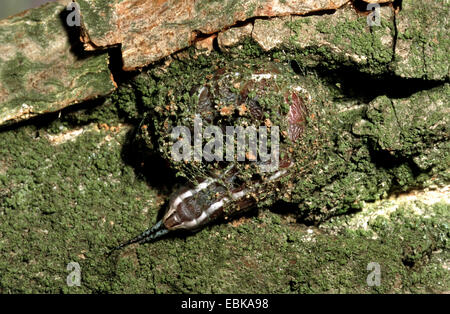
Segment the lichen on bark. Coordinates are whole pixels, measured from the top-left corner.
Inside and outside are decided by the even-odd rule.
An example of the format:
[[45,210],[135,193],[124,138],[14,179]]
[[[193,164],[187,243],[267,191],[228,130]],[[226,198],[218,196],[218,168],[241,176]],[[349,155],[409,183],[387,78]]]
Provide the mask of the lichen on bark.
[[[296,74],[292,66],[293,60],[301,60],[297,53],[286,53],[280,58],[280,51],[264,52],[256,43],[248,42],[249,47],[234,47],[225,54],[214,52],[205,57],[193,49],[183,56],[188,59],[175,60],[162,71],[158,66],[139,76],[139,80],[149,82],[140,86],[156,85],[156,89],[138,89],[139,101],[148,110],[147,117],[142,123],[145,132],[138,135],[138,141],[142,140],[171,164],[171,144],[170,133],[173,126],[180,125],[191,126],[194,114],[202,114],[197,107],[197,91],[202,85],[214,89],[214,83],[209,83],[216,72],[248,73],[263,73],[275,59],[282,72],[276,83],[288,87],[298,84],[310,93],[313,100],[307,103],[311,117],[300,146],[296,150],[296,173],[287,180],[282,192],[271,196],[261,195],[259,205],[265,209],[278,201],[294,204],[298,208],[292,211],[304,220],[321,221],[337,214],[341,214],[362,208],[364,202],[377,200],[397,190],[402,191],[423,186],[424,182],[437,173],[444,172],[448,161],[448,117],[449,91],[448,84],[441,84],[433,89],[415,92],[409,97],[390,98],[382,95],[386,90],[377,91],[369,103],[360,103],[357,98],[348,97],[349,92],[337,87],[345,84],[344,79],[330,82],[326,72],[317,72],[310,68],[300,69],[303,74]],[[183,163],[172,165],[182,177],[199,179],[214,170],[214,165],[193,163],[193,169]],[[272,99],[268,95],[260,99],[261,103],[279,107],[280,99]],[[228,83],[221,82],[232,89],[239,82],[230,78]],[[271,116],[269,110],[266,115],[281,126],[283,122]],[[365,77],[366,84],[373,84],[372,78]],[[253,176],[243,170],[242,178]],[[387,82],[383,88],[390,88]]]
[[[47,116],[24,125],[14,125],[0,131],[0,293],[352,293],[440,293],[449,291],[449,188],[449,106],[448,61],[441,55],[448,47],[448,40],[426,44],[427,28],[419,23],[420,11],[410,14],[416,4],[421,7],[427,20],[434,14],[415,1],[406,1],[398,14],[387,4],[382,7],[382,28],[368,28],[366,16],[357,14],[347,5],[334,12],[321,12],[305,16],[250,20],[217,34],[218,50],[213,39],[206,50],[185,49],[135,73],[114,72],[122,83],[113,95]],[[189,92],[192,87],[208,83],[210,75],[221,68],[252,72],[273,63],[285,70],[283,84],[300,83],[311,93],[310,118],[296,160],[299,175],[289,177],[286,189],[259,201],[259,210],[235,219],[213,224],[190,236],[174,236],[146,245],[130,247],[108,258],[109,249],[139,233],[157,220],[172,192],[187,182],[177,175],[189,176],[183,168],[169,167],[160,156],[167,157],[158,145],[164,144],[164,117],[184,122],[193,110]],[[67,264],[72,261],[80,264],[82,271],[81,287],[67,287]],[[381,286],[369,286],[367,266],[372,262],[379,263],[382,271]],[[86,59],[74,61],[76,65],[93,63],[103,69],[106,55],[93,55]],[[410,55],[399,52],[418,40],[428,49],[422,56],[412,48]],[[111,91],[108,71],[92,75],[86,84],[108,77],[104,93]],[[431,41],[446,33],[445,29],[431,22]],[[260,43],[264,31],[278,37],[265,46]],[[89,17],[83,5],[85,25],[94,25],[95,14]],[[272,97],[266,97],[265,108],[276,105]],[[406,16],[410,25],[403,30],[400,19]],[[20,80],[10,83],[20,89]],[[429,7],[445,5],[441,0]],[[140,62],[147,63],[147,58],[135,58]],[[272,24],[279,33],[270,32]],[[413,35],[407,35],[408,29],[414,29]],[[108,5],[103,0],[93,4]]]
[[45,6],[37,9],[33,9],[7,19],[0,21],[0,42],[2,46],[2,54],[0,58],[0,124],[12,123],[30,118],[44,113],[57,111],[67,106],[105,95],[113,91],[116,86],[113,80],[108,67],[108,57],[106,53],[83,58],[74,53],[73,48],[63,16],[66,7],[59,3],[50,3]]

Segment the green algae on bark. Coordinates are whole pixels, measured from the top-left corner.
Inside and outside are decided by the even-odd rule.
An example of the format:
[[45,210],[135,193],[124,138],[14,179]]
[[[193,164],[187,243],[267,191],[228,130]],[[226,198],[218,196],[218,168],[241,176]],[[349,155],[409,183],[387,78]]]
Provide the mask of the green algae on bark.
[[[249,40],[225,54],[214,52],[207,58],[188,49],[189,60],[175,55],[166,65],[149,69],[121,87],[104,106],[68,113],[48,124],[28,125],[0,132],[0,292],[105,293],[389,293],[441,293],[450,291],[449,265],[448,188],[442,188],[443,201],[430,204],[418,198],[404,204],[385,202],[368,203],[395,191],[449,183],[449,153],[448,124],[449,86],[443,83],[428,90],[425,78],[420,81],[423,90],[396,98],[385,89],[367,102],[344,92],[340,80],[331,83],[323,72],[303,69],[304,54],[281,49],[266,53]],[[238,60],[242,61],[239,69],[250,71],[274,62],[286,70],[284,83],[299,80],[310,86],[314,101],[310,108],[316,119],[308,121],[308,133],[302,138],[307,147],[314,143],[315,153],[306,156],[316,162],[295,178],[289,178],[293,188],[287,197],[282,193],[259,204],[263,210],[259,214],[208,227],[189,237],[171,237],[149,245],[133,246],[108,258],[110,248],[147,228],[154,222],[177,182],[166,188],[158,183],[171,174],[155,175],[155,164],[143,157],[149,171],[144,173],[140,164],[131,166],[128,159],[139,141],[126,142],[134,136],[121,119],[138,124],[143,117],[160,127],[152,134],[148,125],[140,123],[137,139],[144,139],[146,151],[155,151],[155,140],[165,135],[164,122],[151,115],[159,105],[178,106],[176,110],[157,113],[163,117],[175,112],[174,119],[180,119],[192,111],[188,87],[209,83],[207,76],[222,67],[230,67]],[[81,287],[69,287],[66,283],[68,262],[78,262],[81,267]],[[369,286],[367,265],[374,262],[381,266],[381,286]],[[305,227],[303,219],[317,221],[342,213],[317,227]],[[55,145],[54,138],[72,139]],[[274,105],[272,97],[267,97],[267,105]],[[298,158],[299,168],[306,162]],[[280,215],[266,209],[287,213]],[[349,214],[355,209],[361,209],[357,214]]]
[[84,35],[82,39],[86,45],[87,49],[95,50],[121,44],[122,53],[124,62],[124,69],[129,70],[143,67],[175,52],[190,46],[196,40],[199,35],[217,33],[239,22],[256,17],[284,16],[292,14],[305,14],[318,11],[336,9],[343,5],[347,0],[322,1],[310,0],[298,0],[286,2],[267,0],[224,0],[218,1],[204,0],[196,1],[192,0],[182,1],[174,0],[152,1],[120,0],[113,1],[95,0],[76,0],[80,5],[83,18],[83,25]]
[[[380,8],[380,25],[368,26],[367,15],[357,13],[349,3],[335,11],[322,15],[296,16],[268,19],[255,19],[251,30],[247,31],[248,25],[222,31],[219,35],[219,44],[222,49],[239,44],[246,37],[252,37],[264,50],[281,49],[296,50],[302,57],[304,64],[310,66],[322,66],[330,68],[348,65],[373,75],[391,73],[406,78],[421,78],[444,81],[449,79],[449,63],[448,52],[450,45],[448,33],[448,21],[449,3],[445,1],[432,1],[406,0],[398,7],[384,6]],[[228,36],[233,40],[225,40]]]
[[[357,122],[352,129],[355,134],[364,136],[371,140],[380,150],[384,150],[393,156],[402,156],[406,158],[410,158],[417,157],[425,152],[426,146],[430,145],[430,147],[441,141],[448,148],[450,117],[450,86],[448,83],[439,87],[429,90],[419,92],[406,99],[390,99],[385,96],[378,97],[369,104],[364,118]],[[439,163],[439,157],[436,160],[423,163],[418,160],[413,162],[423,170]],[[441,151],[444,153],[445,149]]]
[[116,88],[108,67],[108,57],[107,53],[81,58],[74,54],[67,30],[61,14],[66,10],[65,6],[59,3],[50,3],[40,8],[33,9],[7,19],[0,21],[0,41],[2,45],[2,54],[0,58],[0,124],[10,123],[26,119],[44,113],[57,111],[67,106],[110,93]]
[[448,80],[450,72],[450,60],[449,56],[450,38],[448,31],[450,27],[449,22],[450,2],[442,0],[404,0],[402,3],[402,8],[397,17],[397,28],[398,32],[395,50],[395,58],[394,68],[395,74],[403,77],[420,78],[424,78],[430,80]]
[[[145,110],[154,110],[153,104],[168,98],[170,87],[174,86],[174,98],[183,88],[178,82],[202,81],[199,73],[210,74],[218,64],[226,65],[238,55],[255,66],[263,66],[269,62],[265,53],[251,46],[230,53],[230,60],[212,53],[210,59],[193,53],[191,62],[176,60],[169,66],[143,73],[131,83],[123,85],[106,106],[69,113],[47,125],[21,127],[0,133],[0,274],[0,292],[93,293],[322,293],[328,292],[355,293],[438,293],[449,291],[448,202],[429,204],[418,200],[401,206],[383,203],[364,204],[401,185],[391,179],[405,180],[407,188],[419,182],[410,160],[420,159],[426,167],[425,177],[446,173],[448,150],[442,137],[447,126],[439,123],[434,114],[446,113],[448,85],[386,102],[382,96],[367,104],[339,96],[338,90],[316,74],[308,72],[309,79],[324,90],[317,104],[323,127],[320,139],[324,152],[310,174],[297,180],[295,198],[289,202],[303,202],[298,209],[282,202],[267,202],[260,214],[207,227],[192,236],[167,238],[149,245],[133,246],[108,258],[109,249],[155,222],[173,188],[164,188],[152,182],[160,182],[163,178],[148,172],[146,181],[139,167],[133,168],[124,155],[134,154],[126,143],[126,128],[120,126],[120,115],[133,120]],[[414,123],[412,130],[402,124],[403,135],[426,146],[397,145],[397,140],[378,139],[375,124],[381,132],[397,125],[393,121],[392,104],[396,110],[409,109],[405,117]],[[91,122],[118,126],[119,133],[110,127],[85,126],[85,133],[62,144],[54,145],[47,139],[58,130],[69,131]],[[307,227],[295,220],[311,209],[312,218],[321,219],[330,214],[350,211],[356,199],[361,212],[337,217],[317,227]],[[78,262],[81,268],[81,287],[69,287],[66,283],[68,262]],[[367,264],[377,262],[381,268],[381,286],[367,286]],[[426,102],[430,119],[417,119],[417,106]],[[382,163],[387,148],[395,148],[395,158]],[[331,124],[342,129],[341,133],[327,133]],[[379,211],[390,207],[388,216],[376,218]],[[292,214],[280,215],[267,209]],[[362,226],[356,225],[352,221],[363,221]],[[366,215],[373,217],[364,224]],[[357,128],[365,124],[373,127]]]
[[[449,254],[448,203],[438,202],[431,205],[421,198],[402,204],[389,201],[367,205],[360,213],[337,217],[318,227],[309,227],[296,223],[292,217],[263,211],[258,215],[223,224],[210,226],[193,236],[164,239],[151,245],[133,246],[116,256],[106,257],[112,242],[119,242],[140,231],[156,220],[157,211],[163,209],[161,200],[168,192],[159,193],[155,186],[149,185],[120,156],[128,128],[123,126],[119,132],[87,126],[84,133],[71,141],[54,146],[47,139],[47,131],[50,125],[24,127],[0,133],[0,195],[0,292],[5,293],[328,293],[441,293],[449,290],[450,280],[448,273]],[[67,287],[66,279],[70,272],[66,268],[69,262],[78,262],[81,268],[81,286]],[[381,267],[381,286],[367,286],[367,264],[376,261]]]
[[[348,2],[324,2],[319,5],[306,1],[300,1],[290,6],[282,3],[270,8],[270,1],[256,1],[245,4],[233,1],[225,4],[217,2],[198,2],[185,4],[182,10],[195,10],[195,16],[172,16],[176,10],[167,13],[169,17],[185,21],[177,26],[155,16],[155,28],[141,25],[153,35],[149,37],[150,43],[164,41],[167,47],[154,44],[151,49],[145,45],[146,39],[133,39],[140,28],[130,22],[129,33],[121,34],[116,27],[119,19],[133,20],[124,13],[135,14],[128,1],[81,1],[83,28],[82,39],[87,50],[103,49],[122,44],[126,69],[141,67],[191,45],[197,37],[202,38],[207,34],[218,33],[218,44],[225,51],[229,45],[237,45],[244,37],[251,37],[266,50],[282,48],[297,54],[305,66],[318,66],[332,68],[347,65],[373,75],[391,73],[407,78],[424,78],[432,80],[448,80],[449,67],[447,53],[449,41],[446,35],[448,3],[444,1],[403,1],[401,7],[397,4],[381,6],[381,26],[367,26],[367,16],[358,14]],[[6,44],[6,53],[3,57],[0,86],[0,123],[17,121],[43,113],[57,110],[74,103],[109,93],[116,87],[107,66],[107,53],[90,55],[86,58],[77,58],[72,52],[61,15],[68,1],[59,1],[3,21],[1,35]],[[167,41],[166,32],[172,37],[171,27],[183,29],[183,35]],[[24,38],[13,35],[17,32],[32,35]],[[212,21],[210,12],[221,13]],[[236,21],[245,21],[245,26],[235,25]],[[282,16],[264,20],[264,16]],[[223,6],[225,10],[217,10],[217,6]],[[19,52],[16,47],[27,47]],[[134,45],[139,45],[137,54]],[[248,9],[242,12],[242,6]]]
[[[290,53],[282,54],[278,51],[267,53],[249,43],[248,49],[243,47],[232,48],[227,54],[213,53],[207,58],[189,50],[190,59],[175,60],[163,69],[154,68],[139,78],[150,82],[139,86],[156,86],[150,89],[138,90],[140,101],[149,112],[143,123],[145,133],[137,136],[150,144],[150,150],[156,150],[177,170],[179,175],[189,179],[214,173],[217,167],[216,163],[174,163],[170,156],[173,141],[170,137],[172,127],[178,125],[191,126],[196,112],[205,115],[197,109],[198,97],[197,93],[201,86],[212,86],[211,79],[225,68],[225,73],[264,73],[275,58],[281,71],[276,80],[284,88],[301,85],[312,98],[307,104],[310,116],[300,143],[294,150],[297,174],[283,180],[283,192],[260,196],[259,207],[268,207],[279,201],[295,204],[297,217],[314,221],[321,221],[334,215],[350,212],[360,208],[364,202],[377,200],[395,190],[406,190],[421,186],[426,179],[445,170],[448,159],[448,117],[449,92],[447,84],[403,98],[393,99],[381,96],[366,104],[344,97],[339,89],[324,77],[311,70],[304,69],[304,74],[298,74],[289,67]],[[277,108],[284,100],[268,93],[260,101],[272,125],[279,125],[282,132],[284,122]],[[233,123],[237,107],[231,113],[222,115],[218,121]],[[229,81],[220,83],[227,85],[230,90],[238,88],[239,79],[230,77]],[[242,180],[256,174],[243,166]],[[229,108],[219,102],[219,110]],[[147,127],[153,131],[149,137]],[[243,126],[253,121],[244,121]],[[239,116],[238,120],[246,120]]]
[[[254,27],[251,32],[246,34],[253,39],[266,51],[277,49],[285,49],[289,51],[295,51],[301,56],[305,65],[313,67],[320,65],[330,68],[347,65],[372,74],[386,73],[389,65],[392,60],[395,34],[394,13],[392,8],[385,6],[380,9],[380,26],[368,27],[367,16],[357,13],[351,4],[347,4],[333,12],[327,12],[323,15],[293,16],[269,19],[270,20],[256,19],[253,23]],[[238,32],[232,28],[219,35],[219,40]],[[237,45],[240,41],[237,39],[232,41],[222,43],[222,47]]]

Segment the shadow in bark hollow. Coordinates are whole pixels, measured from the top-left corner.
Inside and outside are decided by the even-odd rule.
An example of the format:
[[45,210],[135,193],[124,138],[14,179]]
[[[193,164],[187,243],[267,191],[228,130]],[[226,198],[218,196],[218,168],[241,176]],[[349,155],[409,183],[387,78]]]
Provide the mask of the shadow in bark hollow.
[[98,49],[93,51],[85,51],[83,42],[80,40],[83,31],[81,26],[69,26],[67,23],[67,19],[71,11],[67,10],[63,10],[60,14],[60,19],[67,34],[67,37],[71,46],[71,51],[77,58],[81,60],[97,55],[108,53],[109,59],[109,68],[114,80],[118,85],[134,77],[139,72],[135,71],[123,71],[123,61],[121,48],[121,44],[102,49]]
[[[389,152],[378,147],[378,144],[373,141],[369,139],[368,147],[371,160],[371,162],[375,164],[377,168],[381,168],[389,170],[393,170],[398,167],[405,165],[409,168],[414,179],[418,178],[420,175],[429,173],[433,166],[430,166],[429,169],[421,169],[413,162],[412,157],[408,157],[401,155],[393,155]],[[395,180],[392,185],[388,192],[389,195],[393,194],[397,192],[403,192],[402,187],[399,183],[396,178],[392,179]],[[407,190],[412,190],[416,189],[421,188],[420,183],[415,186],[409,186]]]
[[[280,200],[276,202],[271,206],[270,211],[277,214],[284,216],[288,216],[293,214],[294,213],[298,212],[298,204],[294,203],[292,203]],[[296,215],[296,222],[300,224],[303,224],[307,226],[312,226],[317,225],[318,222],[312,221],[313,220],[307,218],[307,215],[303,216],[300,216]]]
[[71,46],[71,51],[78,59],[82,60],[87,58],[91,56],[99,55],[105,53],[105,50],[85,51],[83,43],[79,40],[82,34],[82,30],[80,26],[69,26],[67,23],[67,19],[71,11],[64,9],[59,15],[61,22],[64,27],[65,31],[66,31],[68,40]]
[[404,0],[394,0],[393,5],[394,9],[397,10],[401,11],[402,9],[402,1]]
[[274,203],[269,209],[272,212],[283,216],[287,216],[294,215],[296,219],[296,223],[304,225],[308,227],[313,226],[318,226],[327,220],[332,217],[337,217],[346,215],[350,215],[361,211],[361,209],[353,208],[348,209],[345,213],[334,213],[329,217],[322,217],[316,220],[312,212],[306,211],[299,212],[299,203],[292,203],[281,200]]
[[139,70],[133,71],[123,71],[123,60],[122,55],[121,44],[116,46],[108,48],[107,52],[109,56],[109,69],[113,77],[115,82],[119,85],[129,81],[137,75],[139,74]]
[[315,71],[321,77],[331,86],[335,86],[340,83],[340,91],[346,98],[358,100],[364,103],[368,103],[378,97],[384,95],[392,99],[407,98],[418,92],[431,89],[445,84],[445,81],[433,80],[428,80],[417,78],[402,78],[389,73],[378,75],[374,75],[360,72],[355,68],[348,66],[343,66],[332,70],[322,67],[316,68]]
[[82,122],[78,123],[74,120],[69,117],[83,111],[91,111],[96,109],[103,105],[105,101],[105,97],[99,97],[99,98],[88,100],[78,104],[71,105],[55,112],[43,113],[25,120],[9,124],[0,126],[0,132],[4,132],[16,130],[23,127],[30,126],[35,126],[37,130],[43,128],[47,128],[50,124],[59,119],[63,122],[68,122],[71,127],[78,127],[89,124],[95,120]]
[[[162,194],[168,195],[172,192],[173,188],[178,183],[186,183],[185,180],[176,178],[176,171],[170,168],[168,162],[159,156],[156,151],[150,149],[147,145],[138,135],[139,127],[137,127],[127,133],[124,145],[122,146],[121,155],[124,162],[133,168],[137,177],[146,181],[148,185],[157,190]],[[168,204],[164,204],[164,208]]]
[[330,15],[334,14],[337,10],[338,9],[325,9],[323,10],[310,12],[305,14],[292,14],[292,16],[302,16],[306,17],[311,16],[319,16]]

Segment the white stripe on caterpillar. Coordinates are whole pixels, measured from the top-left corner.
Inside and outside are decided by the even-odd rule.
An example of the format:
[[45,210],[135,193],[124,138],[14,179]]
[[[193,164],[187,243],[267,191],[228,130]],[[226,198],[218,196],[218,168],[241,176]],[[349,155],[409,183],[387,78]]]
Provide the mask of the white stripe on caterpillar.
[[[213,179],[207,179],[198,185],[193,189],[187,191],[180,195],[176,197],[173,203],[173,208],[175,208],[185,199],[191,197],[201,191],[205,189],[213,183],[217,181]],[[173,210],[172,210],[166,214],[166,216],[170,216],[173,212]]]

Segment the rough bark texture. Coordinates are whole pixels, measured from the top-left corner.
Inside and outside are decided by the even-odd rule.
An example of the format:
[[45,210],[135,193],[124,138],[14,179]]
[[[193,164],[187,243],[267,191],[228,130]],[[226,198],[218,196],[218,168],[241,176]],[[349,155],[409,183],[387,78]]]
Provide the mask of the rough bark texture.
[[[251,37],[265,50],[270,50],[275,48],[300,49],[305,56],[304,61],[310,64],[346,64],[358,67],[362,70],[372,74],[392,72],[396,75],[406,78],[425,78],[431,80],[445,80],[449,78],[449,61],[447,49],[450,45],[448,33],[449,23],[448,14],[450,7],[448,3],[441,1],[421,1],[409,0],[403,1],[402,9],[398,14],[394,14],[394,10],[386,5],[381,8],[381,26],[373,26],[368,32],[367,19],[359,14],[350,6],[346,6],[332,14],[320,16],[274,18],[269,20],[258,19],[254,21],[252,31],[248,31],[248,25],[241,28],[232,28],[219,34],[219,45],[224,48],[235,45],[246,36]],[[223,38],[232,37],[236,39],[223,42]]]
[[[82,20],[82,39],[87,50],[98,50],[103,53],[91,55],[85,53],[81,56],[71,48],[63,15],[67,1],[60,1],[3,21],[1,27],[6,54],[2,58],[3,69],[0,84],[0,124],[23,120],[41,113],[55,111],[90,98],[105,95],[114,90],[115,84],[109,71],[106,48],[121,44],[124,70],[140,68],[185,48],[194,43],[212,50],[216,36],[219,47],[225,50],[248,37],[252,38],[266,51],[277,48],[296,49],[304,55],[302,62],[308,65],[319,65],[328,66],[347,64],[372,74],[391,73],[407,78],[427,78],[431,80],[446,80],[449,75],[449,60],[446,47],[450,46],[447,34],[448,18],[435,12],[448,12],[450,4],[440,1],[404,1],[401,12],[395,15],[392,6],[384,5],[381,9],[381,26],[375,26],[368,30],[366,17],[357,13],[348,1],[262,1],[198,2],[178,1],[80,1]],[[236,23],[243,21],[245,25],[235,27]],[[55,83],[55,77],[62,78],[59,83]],[[267,20],[262,17],[276,17]],[[369,1],[383,3],[389,1]],[[52,38],[45,41],[41,38]]]
[[[400,7],[385,3],[381,9],[381,27],[368,27],[366,15],[358,13],[350,4],[338,5],[339,9],[305,16],[286,16],[268,19],[243,15],[244,23],[232,26],[240,17],[232,14],[241,1],[225,1],[223,10],[218,10],[217,1],[196,1],[206,10],[215,9],[210,18],[205,13],[188,25],[161,24],[166,27],[154,37],[138,35],[151,30],[138,15],[139,28],[110,33],[122,16],[114,10],[136,14],[136,9],[154,5],[163,8],[164,1],[80,1],[86,33],[99,51],[82,59],[75,58],[70,51],[64,31],[54,19],[62,6],[51,5],[0,22],[1,60],[16,60],[7,67],[1,62],[0,89],[8,98],[0,103],[0,110],[20,112],[26,89],[28,97],[26,104],[42,104],[42,111],[57,110],[75,100],[66,84],[78,90],[75,103],[92,95],[107,94],[114,88],[107,65],[106,47],[120,42],[114,38],[127,38],[122,50],[125,63],[132,67],[147,64],[165,55],[161,51],[151,56],[143,54],[150,39],[159,44],[163,33],[171,44],[159,46],[167,53],[186,47],[193,30],[213,31],[213,37],[200,36],[194,45],[144,68],[131,78],[124,71],[115,73],[122,83],[112,95],[102,98],[98,105],[83,103],[76,110],[47,115],[24,125],[12,125],[0,132],[0,292],[129,293],[442,293],[450,292],[449,207],[450,156],[449,125],[450,86],[448,82],[448,20],[442,12],[448,12],[448,2],[404,0]],[[191,88],[207,84],[218,69],[229,67],[251,72],[272,62],[285,69],[289,81],[296,80],[312,94],[311,114],[303,141],[306,154],[294,162],[305,170],[288,178],[286,189],[258,203],[260,212],[210,226],[189,237],[176,236],[146,245],[130,247],[107,258],[109,249],[141,232],[155,222],[172,192],[185,183],[179,176],[190,177],[185,168],[167,167],[164,127],[193,113]],[[81,267],[81,286],[68,287],[66,283],[68,262],[78,262]],[[373,261],[381,265],[381,286],[369,286],[367,265]],[[23,71],[37,71],[41,77],[53,77],[43,85],[21,79]],[[10,42],[31,46],[37,54],[19,56],[8,46]],[[173,21],[187,13],[182,10],[164,13]],[[170,37],[168,29],[185,30],[182,38]],[[270,96],[260,100],[267,106],[276,105]],[[59,87],[56,97],[46,89]],[[229,17],[222,21],[216,16],[220,12]],[[208,168],[197,164],[197,174]],[[25,40],[11,34],[29,34]],[[10,114],[0,113],[3,122]],[[138,5],[126,10],[126,3]],[[191,13],[201,11],[196,5]]]
[[441,80],[449,78],[450,68],[450,60],[449,56],[450,38],[448,31],[450,27],[449,21],[450,3],[447,1],[403,1],[402,10],[398,15],[397,22],[397,30],[398,34],[395,49],[395,63],[394,68],[395,74],[402,77],[423,78],[431,80]]
[[187,47],[200,35],[215,33],[234,25],[238,22],[255,17],[265,17],[282,16],[294,14],[305,14],[318,11],[337,9],[348,1],[344,0],[333,1],[325,0],[296,0],[292,1],[262,0],[241,1],[227,0],[214,1],[206,0],[195,1],[191,0],[145,1],[133,0],[126,0],[106,1],[102,0],[92,1],[79,0],[82,14],[85,33],[84,41],[89,49],[94,49],[121,44],[125,71],[145,66],[172,53]]
[[44,113],[56,111],[74,103],[79,103],[99,96],[103,96],[113,91],[116,87],[109,70],[107,54],[94,55],[82,58],[74,53],[62,16],[65,6],[57,3],[51,3],[41,8],[30,10],[10,18],[0,21],[0,41],[1,45],[0,66],[0,125],[20,121]]

